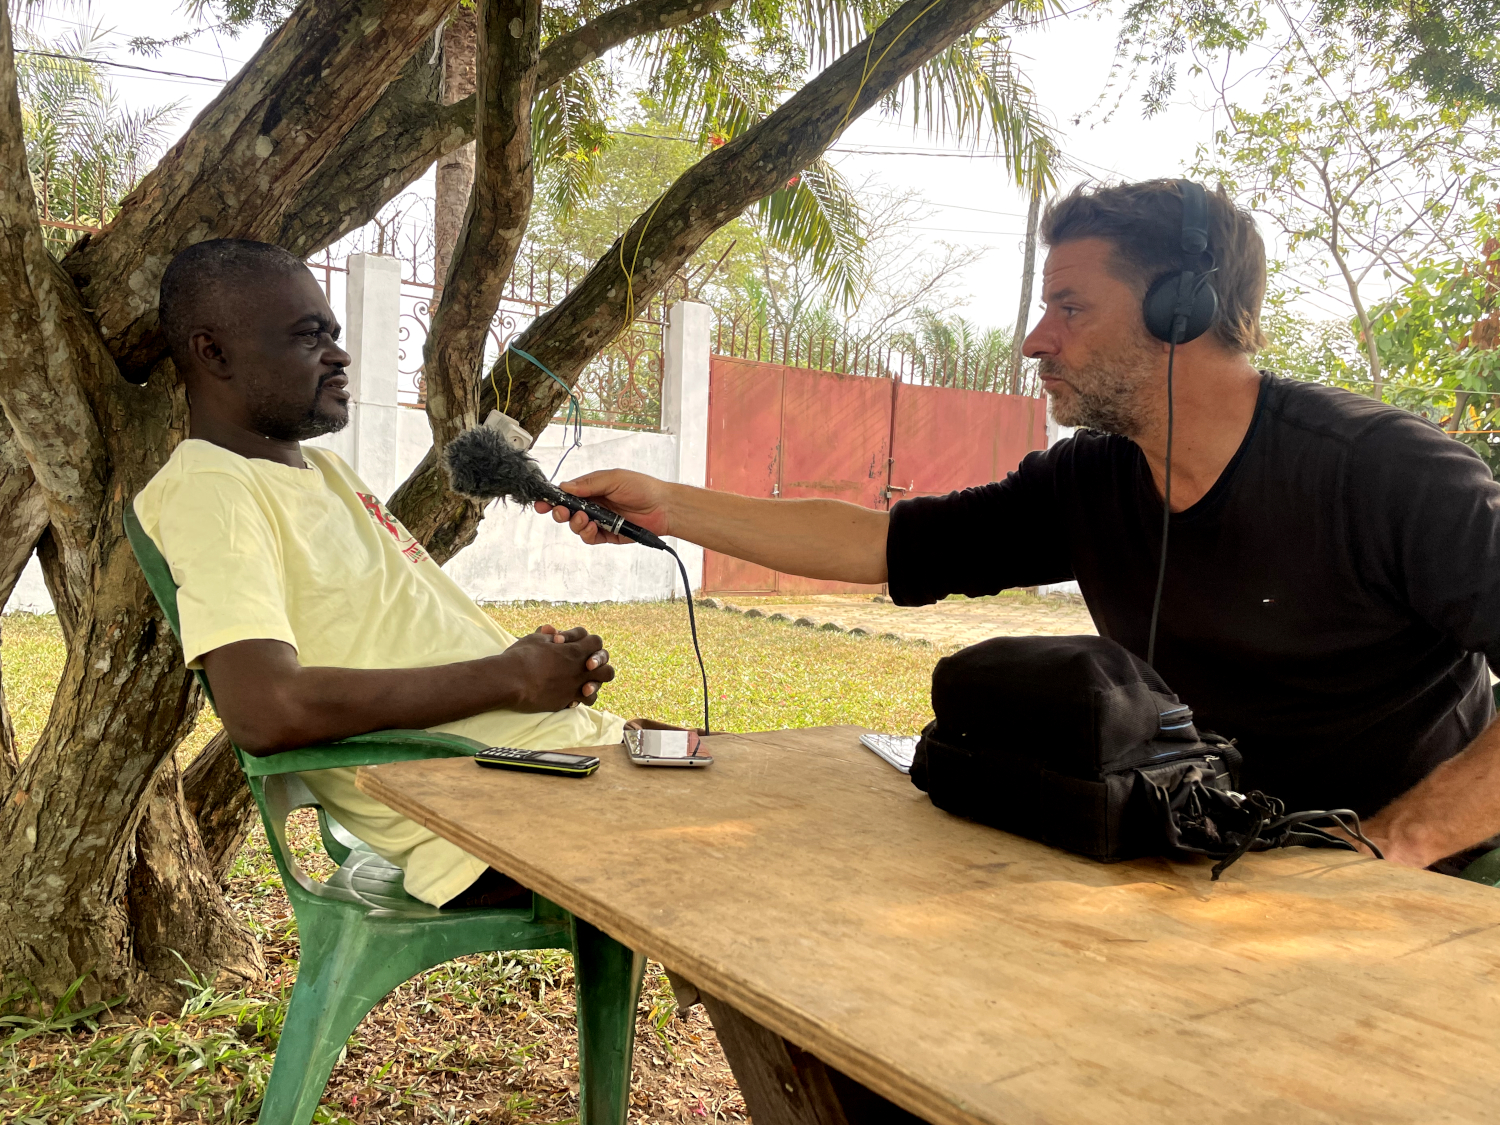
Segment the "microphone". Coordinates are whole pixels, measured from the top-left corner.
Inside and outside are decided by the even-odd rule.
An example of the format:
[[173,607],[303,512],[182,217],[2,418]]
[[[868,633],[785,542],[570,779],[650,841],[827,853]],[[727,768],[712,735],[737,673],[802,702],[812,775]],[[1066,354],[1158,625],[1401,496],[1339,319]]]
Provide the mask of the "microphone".
[[444,464],[453,492],[479,500],[505,498],[527,505],[539,501],[584,513],[605,531],[626,537],[642,545],[665,551],[671,550],[660,537],[599,504],[564,491],[546,479],[538,463],[524,451],[511,445],[501,433],[485,425],[469,429],[452,440],[444,450]]

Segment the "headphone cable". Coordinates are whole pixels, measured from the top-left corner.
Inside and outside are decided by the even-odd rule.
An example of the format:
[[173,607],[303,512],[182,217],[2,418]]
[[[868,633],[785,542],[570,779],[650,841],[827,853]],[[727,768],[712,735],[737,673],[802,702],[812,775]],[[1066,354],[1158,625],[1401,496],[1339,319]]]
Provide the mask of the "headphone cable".
[[1170,346],[1167,373],[1167,391],[1168,407],[1161,553],[1149,629],[1146,662],[1155,668],[1154,656],[1156,637],[1165,581],[1169,532],[1170,533],[1172,456],[1174,428],[1174,406],[1173,381],[1176,339],[1179,333],[1174,323]]

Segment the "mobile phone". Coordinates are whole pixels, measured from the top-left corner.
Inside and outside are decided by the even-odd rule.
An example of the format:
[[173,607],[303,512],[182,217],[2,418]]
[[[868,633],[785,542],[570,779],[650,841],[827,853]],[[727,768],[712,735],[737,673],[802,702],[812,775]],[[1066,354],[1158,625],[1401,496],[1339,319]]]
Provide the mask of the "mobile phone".
[[633,764],[644,766],[680,767],[705,767],[713,763],[712,756],[701,752],[702,743],[697,731],[675,731],[626,729],[624,733],[624,743]]
[[556,774],[572,777],[587,777],[598,769],[601,761],[595,756],[565,753],[556,751],[540,751],[499,747],[492,747],[478,752],[473,756],[476,763],[484,767]]

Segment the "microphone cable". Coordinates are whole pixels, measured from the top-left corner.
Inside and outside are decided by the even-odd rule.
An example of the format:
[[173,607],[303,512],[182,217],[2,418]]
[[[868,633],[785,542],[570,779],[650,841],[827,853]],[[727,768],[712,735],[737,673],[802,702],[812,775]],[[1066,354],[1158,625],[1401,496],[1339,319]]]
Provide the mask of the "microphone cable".
[[696,624],[695,613],[689,577],[685,565],[675,549],[663,543],[663,549],[673,557],[679,569],[683,583],[689,618],[691,636],[695,655],[700,671],[703,693],[703,730],[705,735],[711,733],[709,718],[709,696],[705,665],[701,652]]
[[1146,662],[1154,668],[1154,651],[1165,580],[1171,512],[1171,485],[1174,418],[1173,377],[1177,332],[1174,327],[1172,340],[1170,344],[1167,374],[1167,401],[1168,408],[1161,552],[1149,628]]

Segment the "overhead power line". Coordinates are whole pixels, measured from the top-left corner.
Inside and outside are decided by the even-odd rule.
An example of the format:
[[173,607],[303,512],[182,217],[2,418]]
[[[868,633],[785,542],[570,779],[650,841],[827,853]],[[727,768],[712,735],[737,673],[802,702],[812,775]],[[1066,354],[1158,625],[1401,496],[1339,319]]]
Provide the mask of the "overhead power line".
[[20,48],[15,50],[16,54],[35,56],[82,63],[184,79],[206,82],[222,85],[229,81],[224,78],[189,74],[122,63],[107,59],[54,52]]

